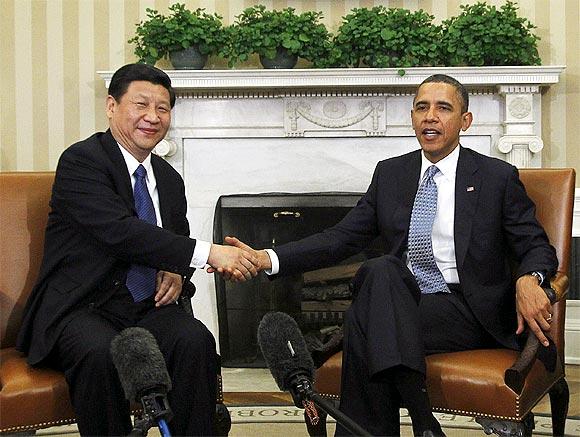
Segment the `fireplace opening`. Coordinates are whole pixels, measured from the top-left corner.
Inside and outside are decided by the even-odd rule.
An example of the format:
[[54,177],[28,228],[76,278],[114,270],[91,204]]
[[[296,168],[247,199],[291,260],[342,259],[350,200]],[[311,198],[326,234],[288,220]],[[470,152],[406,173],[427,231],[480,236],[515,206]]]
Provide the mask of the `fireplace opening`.
[[[220,350],[223,367],[266,367],[257,342],[257,328],[264,314],[271,311],[283,311],[294,317],[305,336],[317,336],[331,332],[342,325],[343,315],[351,301],[350,280],[364,261],[383,254],[381,241],[377,239],[364,251],[347,259],[335,266],[276,279],[270,280],[262,274],[253,280],[240,283],[227,282],[216,274],[216,286]],[[231,235],[256,248],[270,248],[311,235],[335,224],[342,219],[361,197],[362,193],[351,193],[334,192],[297,194],[283,193],[272,193],[253,195],[233,195],[221,196],[217,202],[214,219],[214,242],[222,243],[225,236]]]

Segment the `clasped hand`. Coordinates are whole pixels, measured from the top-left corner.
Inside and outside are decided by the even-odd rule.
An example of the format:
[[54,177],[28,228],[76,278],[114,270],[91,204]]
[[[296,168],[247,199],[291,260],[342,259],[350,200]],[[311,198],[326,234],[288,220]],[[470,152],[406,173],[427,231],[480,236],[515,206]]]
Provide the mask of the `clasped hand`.
[[241,282],[252,279],[262,270],[271,268],[271,263],[268,254],[263,250],[257,251],[234,237],[225,237],[225,245],[212,244],[208,261],[210,266],[207,270],[208,273],[218,272],[224,279],[236,282]]

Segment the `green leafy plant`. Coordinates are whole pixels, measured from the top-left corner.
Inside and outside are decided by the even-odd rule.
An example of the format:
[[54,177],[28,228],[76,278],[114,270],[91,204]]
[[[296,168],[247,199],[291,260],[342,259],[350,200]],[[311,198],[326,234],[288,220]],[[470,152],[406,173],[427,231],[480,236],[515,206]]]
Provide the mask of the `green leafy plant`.
[[444,27],[443,32],[442,43],[445,64],[450,66],[473,65],[471,66],[494,65],[540,65],[541,61],[537,49],[537,41],[539,37],[533,34],[532,30],[536,27],[527,20],[517,15],[517,7],[512,1],[507,1],[499,10],[494,6],[490,6],[483,2],[479,2],[473,5],[461,5],[462,13],[443,22]]
[[331,51],[329,57],[325,62],[325,66],[358,67],[361,63],[370,67],[393,67],[432,66],[440,64],[440,51],[438,44],[441,37],[441,27],[433,24],[434,17],[421,10],[413,12],[403,8],[386,8],[382,6],[377,6],[370,9],[366,8],[356,8],[344,17],[336,35],[333,40],[334,47]]
[[216,14],[205,13],[203,9],[199,8],[193,11],[186,8],[184,4],[175,3],[169,7],[170,13],[167,17],[150,8],[146,9],[147,19],[136,25],[136,35],[127,42],[135,44],[134,54],[143,62],[153,64],[170,53],[197,45],[199,52],[203,55],[218,54],[224,45],[224,29],[221,21],[222,17]]
[[232,66],[239,62],[248,60],[249,56],[254,53],[272,60],[280,47],[287,50],[288,54],[297,56],[312,62],[325,57],[330,48],[330,35],[325,26],[321,23],[322,13],[311,11],[296,14],[295,9],[290,7],[280,10],[268,10],[262,5],[256,5],[245,9],[236,19],[235,23],[227,28],[227,32],[229,43],[226,55],[229,59],[229,65]]

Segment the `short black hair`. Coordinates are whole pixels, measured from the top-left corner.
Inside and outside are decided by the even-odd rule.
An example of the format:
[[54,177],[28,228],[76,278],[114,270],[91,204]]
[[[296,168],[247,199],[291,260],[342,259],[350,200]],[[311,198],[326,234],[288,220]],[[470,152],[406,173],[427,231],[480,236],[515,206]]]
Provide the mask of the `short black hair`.
[[109,86],[108,93],[118,102],[126,92],[131,82],[136,81],[145,81],[162,86],[168,90],[170,98],[170,107],[174,107],[176,96],[171,84],[171,80],[165,72],[151,65],[139,63],[125,65],[117,70],[113,75]]
[[461,101],[462,105],[461,109],[463,114],[468,111],[469,103],[469,98],[468,93],[464,85],[452,77],[444,74],[434,74],[425,79],[419,86],[417,90],[424,84],[429,83],[445,83],[450,85],[454,87]]

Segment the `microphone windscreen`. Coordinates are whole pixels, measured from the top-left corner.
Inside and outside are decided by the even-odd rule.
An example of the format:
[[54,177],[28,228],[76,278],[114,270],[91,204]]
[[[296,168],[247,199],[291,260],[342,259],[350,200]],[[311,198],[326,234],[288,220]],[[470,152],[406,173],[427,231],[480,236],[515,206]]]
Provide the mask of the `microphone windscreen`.
[[281,390],[289,390],[290,377],[299,374],[306,376],[311,382],[314,377],[314,364],[310,353],[307,348],[305,340],[295,320],[287,314],[280,312],[273,312],[265,314],[258,327],[258,341],[263,355],[274,379]]
[[163,356],[154,337],[148,330],[138,327],[131,327],[124,330],[111,341],[111,353],[113,362],[116,368],[127,399],[139,401],[142,396],[155,389],[164,394],[171,390],[171,382]]

